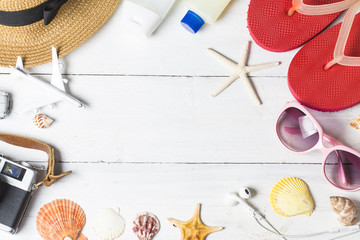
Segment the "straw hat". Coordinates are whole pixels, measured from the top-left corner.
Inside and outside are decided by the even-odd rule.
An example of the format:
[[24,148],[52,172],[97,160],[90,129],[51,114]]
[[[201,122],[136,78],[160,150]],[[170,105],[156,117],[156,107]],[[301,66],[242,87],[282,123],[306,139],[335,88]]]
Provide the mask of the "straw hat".
[[[22,56],[25,67],[30,67],[43,64],[51,61],[51,46],[55,46],[58,51],[59,57],[65,56],[92,36],[107,20],[111,16],[120,0],[0,0],[0,66],[7,67],[16,63],[17,56]],[[45,12],[50,12],[50,14],[44,13]],[[38,11],[41,7],[41,12]]]

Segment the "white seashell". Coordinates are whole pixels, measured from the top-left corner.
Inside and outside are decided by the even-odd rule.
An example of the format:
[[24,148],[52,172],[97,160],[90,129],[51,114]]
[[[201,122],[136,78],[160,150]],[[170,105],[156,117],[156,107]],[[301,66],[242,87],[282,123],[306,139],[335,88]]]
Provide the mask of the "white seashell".
[[160,228],[160,222],[156,216],[150,213],[146,212],[138,214],[137,218],[133,221],[134,224],[133,231],[137,236],[139,240],[150,240],[159,232]]
[[334,211],[338,216],[338,220],[341,224],[345,226],[349,226],[353,225],[357,222],[358,218],[357,210],[356,206],[353,201],[347,198],[343,197],[335,196],[331,196],[330,199],[331,204]]
[[34,125],[35,125],[40,128],[47,128],[52,124],[54,120],[47,116],[48,115],[42,114],[36,114],[33,119],[33,121]]
[[106,208],[99,210],[99,211],[97,215],[96,221],[94,224],[93,229],[97,237],[103,240],[111,240],[119,237],[124,233],[125,227],[126,226],[124,218],[111,208]]

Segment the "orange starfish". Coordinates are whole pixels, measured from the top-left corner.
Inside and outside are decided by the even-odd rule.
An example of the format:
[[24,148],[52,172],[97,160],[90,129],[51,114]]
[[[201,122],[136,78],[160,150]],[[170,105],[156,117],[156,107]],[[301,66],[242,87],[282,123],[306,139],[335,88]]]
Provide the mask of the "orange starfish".
[[202,221],[200,217],[200,212],[201,204],[198,204],[195,212],[193,216],[189,221],[185,222],[182,222],[171,218],[167,219],[174,224],[181,232],[181,240],[203,240],[211,233],[222,230],[224,228],[222,227],[210,227],[205,225]]

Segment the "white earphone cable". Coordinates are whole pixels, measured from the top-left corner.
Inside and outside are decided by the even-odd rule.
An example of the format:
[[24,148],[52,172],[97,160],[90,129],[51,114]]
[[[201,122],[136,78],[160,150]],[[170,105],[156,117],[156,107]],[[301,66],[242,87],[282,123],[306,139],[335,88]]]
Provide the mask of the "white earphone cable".
[[[280,234],[276,232],[271,230],[265,226],[256,218],[255,219],[260,226],[266,230],[270,232],[279,236],[282,236],[286,238],[305,238],[312,237],[329,233],[334,233],[341,232],[341,230],[332,232],[333,231],[325,231],[313,233],[307,234],[292,235],[284,234],[280,233]],[[355,232],[352,233],[355,233],[360,232],[360,230],[351,230]]]

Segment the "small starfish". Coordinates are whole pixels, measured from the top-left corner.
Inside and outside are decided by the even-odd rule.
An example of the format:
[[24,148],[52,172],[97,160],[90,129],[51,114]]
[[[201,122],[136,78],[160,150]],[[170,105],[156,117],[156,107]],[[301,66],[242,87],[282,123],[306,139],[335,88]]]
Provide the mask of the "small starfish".
[[249,54],[250,46],[250,41],[247,41],[244,50],[241,55],[239,63],[237,63],[211,48],[207,49],[222,61],[228,65],[230,65],[235,71],[221,87],[215,92],[211,96],[215,97],[218,95],[233,83],[236,79],[241,78],[244,82],[246,86],[258,104],[262,104],[262,103],[251,80],[247,77],[249,72],[257,71],[278,66],[281,62],[275,62],[255,65],[251,66],[246,66]]
[[171,218],[167,219],[174,224],[181,232],[181,240],[203,240],[211,233],[222,230],[224,228],[222,227],[211,227],[204,225],[200,217],[200,212],[201,204],[198,204],[195,212],[193,216],[189,221],[185,222],[182,222]]

